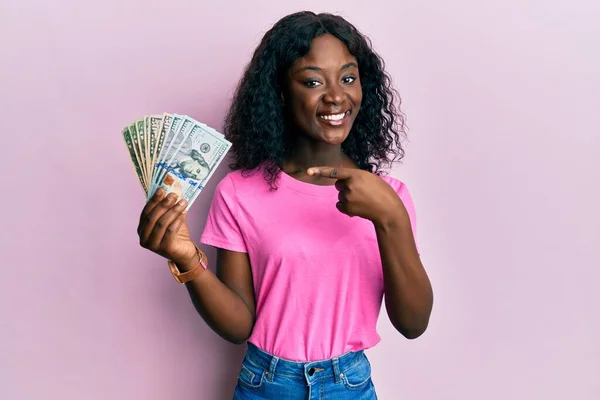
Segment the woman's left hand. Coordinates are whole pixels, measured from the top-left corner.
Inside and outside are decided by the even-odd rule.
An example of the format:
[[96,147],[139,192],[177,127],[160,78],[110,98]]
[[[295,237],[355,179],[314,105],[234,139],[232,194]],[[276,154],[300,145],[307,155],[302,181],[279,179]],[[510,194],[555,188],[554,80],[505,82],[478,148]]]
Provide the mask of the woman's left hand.
[[392,221],[410,223],[408,214],[400,198],[391,186],[377,175],[364,170],[336,167],[310,167],[307,172],[309,176],[320,176],[337,180],[335,186],[339,193],[337,207],[339,211],[350,216],[358,216],[370,220],[377,225],[383,225]]

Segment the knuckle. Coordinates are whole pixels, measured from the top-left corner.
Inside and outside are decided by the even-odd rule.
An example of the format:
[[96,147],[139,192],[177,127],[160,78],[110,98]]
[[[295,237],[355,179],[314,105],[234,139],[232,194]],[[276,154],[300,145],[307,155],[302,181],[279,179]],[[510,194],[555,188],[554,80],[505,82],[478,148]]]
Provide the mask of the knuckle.
[[158,200],[158,205],[163,205],[169,203],[172,198],[171,196],[165,196],[164,198],[159,201]]
[[164,200],[165,205],[166,204],[172,204],[177,197],[177,196],[173,194],[169,194]]
[[176,233],[178,229],[177,228],[175,225],[176,224],[172,224],[166,229],[167,233],[172,234]]

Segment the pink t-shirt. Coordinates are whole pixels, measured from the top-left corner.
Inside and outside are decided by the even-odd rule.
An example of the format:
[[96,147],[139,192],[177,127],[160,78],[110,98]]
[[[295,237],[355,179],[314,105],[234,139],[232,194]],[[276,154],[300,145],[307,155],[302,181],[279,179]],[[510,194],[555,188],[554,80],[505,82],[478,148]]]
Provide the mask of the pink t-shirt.
[[[320,186],[299,181],[284,173],[280,174],[277,190],[271,192],[260,170],[247,178],[239,170],[228,174],[217,186],[201,239],[201,243],[228,250],[248,253],[251,265],[256,301],[256,321],[249,341],[264,351],[285,359],[304,362],[329,359],[351,351],[357,351],[374,346],[380,339],[376,327],[383,297],[383,273],[374,226],[370,221],[359,217],[351,218],[337,210],[338,193],[334,186]],[[395,189],[408,211],[415,233],[415,215],[412,200],[404,184],[392,177],[382,177]]]

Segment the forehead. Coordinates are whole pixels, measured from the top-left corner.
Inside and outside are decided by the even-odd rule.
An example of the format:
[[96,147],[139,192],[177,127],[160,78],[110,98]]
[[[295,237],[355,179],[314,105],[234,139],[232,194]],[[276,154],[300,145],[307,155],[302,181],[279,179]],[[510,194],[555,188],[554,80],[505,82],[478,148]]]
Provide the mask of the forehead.
[[293,65],[296,68],[300,68],[306,66],[317,66],[323,69],[338,69],[343,65],[350,62],[356,62],[355,58],[344,43],[334,36],[329,34],[325,34],[314,39],[311,44],[311,49],[307,55],[295,61]]

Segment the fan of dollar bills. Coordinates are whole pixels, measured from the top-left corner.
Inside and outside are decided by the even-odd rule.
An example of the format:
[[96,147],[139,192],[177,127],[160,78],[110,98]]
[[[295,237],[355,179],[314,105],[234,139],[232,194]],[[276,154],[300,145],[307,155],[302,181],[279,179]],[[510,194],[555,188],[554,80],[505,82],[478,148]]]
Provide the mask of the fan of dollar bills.
[[212,128],[187,116],[183,115],[165,113],[161,115],[149,115],[132,123],[123,129],[122,134],[128,149],[133,166],[148,199],[153,196],[159,187],[163,188],[167,193],[176,193],[178,197],[189,201],[186,210],[190,207],[211,177],[231,147],[231,143],[226,140],[223,135]]

